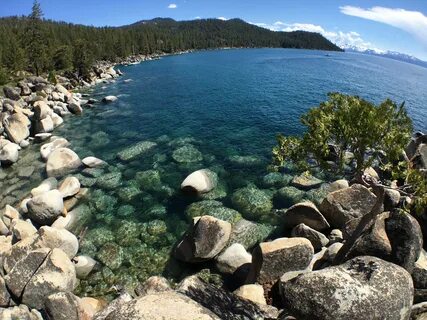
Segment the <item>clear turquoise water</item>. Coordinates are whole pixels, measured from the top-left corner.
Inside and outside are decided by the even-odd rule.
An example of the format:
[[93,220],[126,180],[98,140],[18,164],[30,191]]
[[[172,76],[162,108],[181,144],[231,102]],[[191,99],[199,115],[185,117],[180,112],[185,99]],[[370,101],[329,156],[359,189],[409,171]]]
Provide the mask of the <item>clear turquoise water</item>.
[[[91,96],[101,99],[104,95],[118,95],[119,101],[109,105],[98,104],[94,109],[86,109],[83,117],[70,117],[64,126],[56,132],[70,140],[73,149],[82,157],[94,155],[107,161],[110,166],[101,174],[112,173],[120,174],[120,180],[115,186],[107,188],[94,184],[89,205],[92,216],[80,251],[96,257],[103,253],[117,258],[119,267],[104,267],[82,283],[80,289],[82,294],[93,295],[107,294],[114,283],[131,287],[150,275],[165,273],[177,278],[185,272],[186,267],[167,260],[172,246],[189,224],[184,209],[195,200],[184,197],[179,193],[179,184],[192,171],[202,168],[210,168],[218,173],[223,193],[213,196],[226,206],[234,208],[229,196],[237,189],[248,185],[255,186],[271,196],[279,189],[263,183],[276,133],[299,134],[304,130],[299,122],[300,115],[325,99],[328,92],[335,91],[358,95],[378,103],[388,97],[398,102],[406,101],[407,107],[417,129],[427,131],[427,69],[412,65],[378,57],[345,53],[327,53],[316,51],[273,49],[247,50],[209,51],[169,57],[132,66],[119,68],[126,74],[114,83],[97,87],[91,92]],[[144,140],[156,141],[158,145],[149,152],[130,162],[119,161],[116,157],[117,153],[135,143]],[[203,159],[188,163],[177,163],[172,156],[173,151],[184,145],[192,145],[201,152]],[[252,164],[235,163],[232,156],[251,156]],[[137,174],[148,170],[152,180],[141,182]],[[79,177],[87,184],[95,183],[96,179],[85,173]],[[125,196],[128,187],[138,191],[134,197]]]

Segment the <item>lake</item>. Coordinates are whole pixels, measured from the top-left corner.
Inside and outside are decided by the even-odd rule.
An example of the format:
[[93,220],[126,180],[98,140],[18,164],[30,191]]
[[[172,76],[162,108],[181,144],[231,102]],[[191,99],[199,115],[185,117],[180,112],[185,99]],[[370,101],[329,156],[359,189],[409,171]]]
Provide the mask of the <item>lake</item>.
[[[245,213],[245,205],[231,196],[243,188],[250,191],[251,200],[266,206],[271,204],[276,208],[286,207],[302,199],[321,201],[325,186],[306,192],[288,186],[294,172],[290,170],[285,175],[268,173],[267,168],[277,132],[295,136],[304,132],[299,120],[301,114],[325,100],[328,92],[337,91],[360,96],[378,103],[389,97],[399,103],[405,102],[416,129],[427,131],[427,69],[418,66],[379,57],[356,54],[284,49],[243,49],[235,50],[207,51],[169,57],[120,68],[125,74],[114,83],[98,86],[90,91],[90,96],[100,100],[107,95],[119,96],[118,102],[106,105],[100,103],[80,117],[71,117],[54,133],[68,139],[81,158],[91,155],[104,159],[109,165],[105,171],[90,169],[76,175],[83,185],[91,188],[90,200],[80,208],[87,219],[84,223],[89,226],[84,235],[81,245],[81,253],[90,255],[103,262],[102,266],[86,280],[80,282],[79,293],[83,295],[109,295],[114,284],[131,288],[151,275],[163,274],[172,279],[178,280],[189,271],[187,266],[170,259],[170,250],[188,226],[192,216],[199,214],[212,214],[234,220],[244,218],[256,222],[253,233],[266,236],[274,229],[275,217],[258,217]],[[219,185],[214,191],[199,199],[185,196],[178,191],[182,181],[190,172],[207,167],[218,175]],[[155,142],[149,150],[139,156],[124,161],[117,158],[117,154],[142,141]],[[319,179],[328,179],[319,173]]]

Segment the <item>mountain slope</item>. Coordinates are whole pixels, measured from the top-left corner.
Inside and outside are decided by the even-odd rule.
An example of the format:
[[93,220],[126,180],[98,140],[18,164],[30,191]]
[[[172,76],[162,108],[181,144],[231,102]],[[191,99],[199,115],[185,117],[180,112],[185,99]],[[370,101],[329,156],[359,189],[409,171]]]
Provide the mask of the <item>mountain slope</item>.
[[[47,20],[40,21],[44,41],[46,58],[44,70],[60,69],[57,64],[59,58],[61,66],[64,59],[73,60],[77,51],[83,51],[91,58],[97,60],[110,60],[135,54],[149,54],[161,52],[169,53],[178,51],[196,49],[206,49],[226,47],[273,47],[330,50],[342,51],[341,49],[319,34],[301,31],[291,32],[275,32],[249,24],[239,19],[224,21],[216,19],[209,19],[186,21],[178,21],[168,18],[158,18],[151,20],[147,20],[120,27],[94,27]],[[29,20],[24,17],[9,17],[0,19],[0,64],[13,71],[28,65],[28,36]]]

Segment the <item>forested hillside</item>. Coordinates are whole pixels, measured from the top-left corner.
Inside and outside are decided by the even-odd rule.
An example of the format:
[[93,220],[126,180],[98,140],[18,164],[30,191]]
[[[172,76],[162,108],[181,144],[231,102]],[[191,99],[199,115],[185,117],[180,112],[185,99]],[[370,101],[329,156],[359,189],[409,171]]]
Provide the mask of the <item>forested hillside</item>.
[[56,70],[79,70],[96,60],[111,60],[135,54],[171,53],[178,51],[193,49],[206,49],[224,47],[272,47],[341,50],[319,34],[300,31],[292,32],[275,32],[249,24],[239,19],[225,21],[214,19],[208,19],[189,21],[177,21],[159,18],[147,21],[141,21],[131,25],[120,27],[94,27],[44,20],[40,6],[36,1],[31,15],[27,17],[10,17],[0,19],[0,67],[9,71],[26,70],[38,73]]

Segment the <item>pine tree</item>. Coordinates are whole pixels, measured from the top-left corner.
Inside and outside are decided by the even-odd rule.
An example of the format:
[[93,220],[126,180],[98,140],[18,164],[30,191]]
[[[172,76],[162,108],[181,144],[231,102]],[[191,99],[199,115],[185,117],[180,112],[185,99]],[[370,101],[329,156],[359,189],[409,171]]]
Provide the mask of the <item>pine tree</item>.
[[40,75],[41,72],[43,72],[46,65],[46,48],[44,43],[43,34],[43,27],[42,23],[43,15],[40,4],[37,0],[34,0],[31,14],[29,16],[29,22],[27,35],[28,37],[27,49],[30,63],[32,68],[36,75]]
[[73,61],[74,67],[80,77],[87,78],[89,77],[91,68],[93,61],[93,59],[90,51],[87,44],[84,40],[80,39],[79,38],[74,45],[74,57]]

